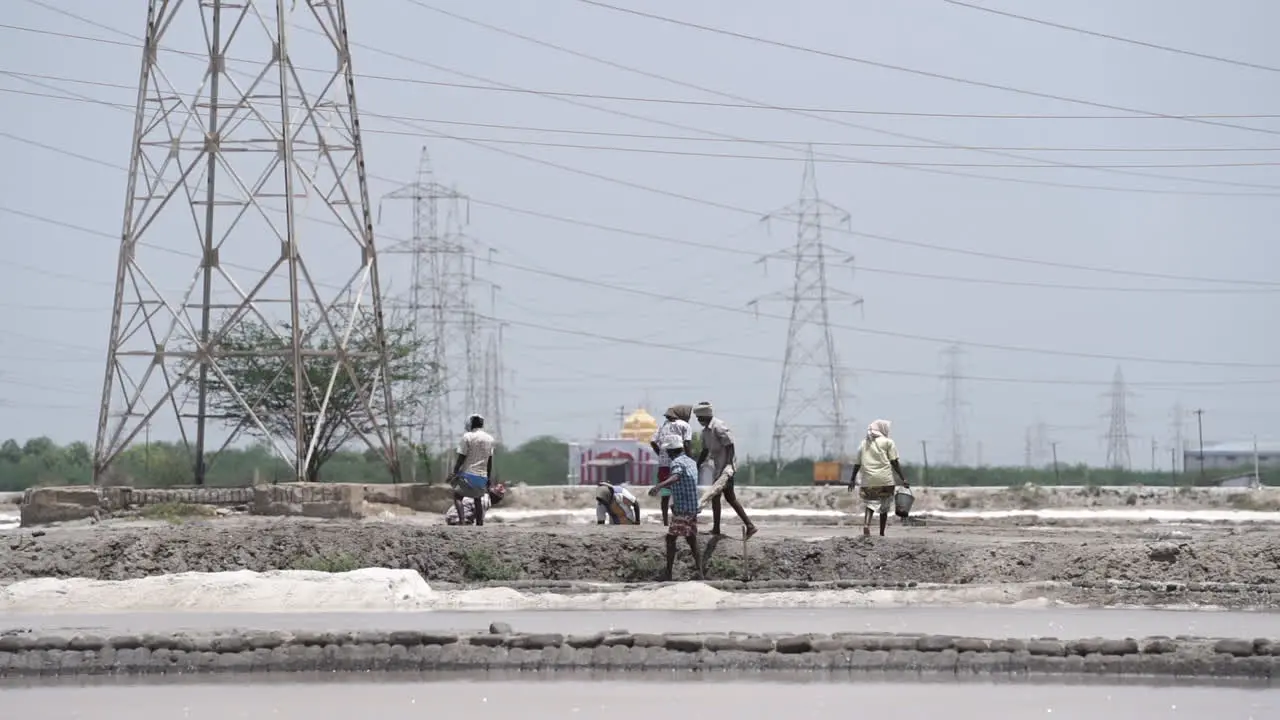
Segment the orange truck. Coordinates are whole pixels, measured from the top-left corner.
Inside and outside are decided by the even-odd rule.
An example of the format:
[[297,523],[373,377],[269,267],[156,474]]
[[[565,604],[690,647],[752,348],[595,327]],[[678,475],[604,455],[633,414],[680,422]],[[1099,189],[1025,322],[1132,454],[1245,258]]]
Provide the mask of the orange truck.
[[848,473],[852,470],[852,466],[836,461],[823,461],[813,463],[813,480],[815,486],[822,486],[846,484],[848,480]]

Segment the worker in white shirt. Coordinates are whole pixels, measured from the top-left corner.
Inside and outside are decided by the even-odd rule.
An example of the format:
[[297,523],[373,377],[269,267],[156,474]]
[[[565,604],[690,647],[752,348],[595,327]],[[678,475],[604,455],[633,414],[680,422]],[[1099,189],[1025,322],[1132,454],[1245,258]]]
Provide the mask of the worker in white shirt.
[[[680,440],[685,454],[692,455],[692,429],[689,422],[692,412],[692,405],[676,405],[668,408],[664,415],[665,422],[655,432],[651,439],[650,446],[658,458],[657,482],[661,483],[667,480],[671,471],[671,458],[662,448],[662,442],[664,437],[675,437]],[[659,494],[662,519],[664,527],[668,524],[671,495],[670,489],[663,489]]]
[[603,482],[598,485],[596,496],[596,503],[597,524],[621,524],[634,525],[639,524],[640,508],[637,498],[624,487]]
[[469,498],[473,500],[472,504],[476,526],[482,526],[484,521],[484,506],[481,500],[489,493],[493,467],[493,458],[496,441],[484,428],[484,417],[474,413],[467,419],[464,433],[459,442],[451,483],[454,493],[454,504],[459,517],[464,517],[463,500]]

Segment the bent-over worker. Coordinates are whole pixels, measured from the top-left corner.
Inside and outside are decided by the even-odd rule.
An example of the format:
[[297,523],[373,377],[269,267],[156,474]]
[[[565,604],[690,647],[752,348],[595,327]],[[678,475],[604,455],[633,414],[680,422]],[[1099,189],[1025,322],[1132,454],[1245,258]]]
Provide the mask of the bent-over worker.
[[637,498],[623,486],[601,482],[598,486],[596,495],[597,503],[596,509],[597,523],[602,525],[607,523],[615,525],[623,524],[632,525],[639,524],[640,508]]
[[460,517],[458,510],[458,503],[450,505],[445,515],[446,524],[451,526],[462,525],[475,525],[476,517],[475,505],[478,501],[481,506],[481,512],[485,513],[493,507],[501,503],[506,493],[506,486],[500,483],[491,486],[487,493],[478,500],[468,497],[462,498],[461,503],[462,513]]

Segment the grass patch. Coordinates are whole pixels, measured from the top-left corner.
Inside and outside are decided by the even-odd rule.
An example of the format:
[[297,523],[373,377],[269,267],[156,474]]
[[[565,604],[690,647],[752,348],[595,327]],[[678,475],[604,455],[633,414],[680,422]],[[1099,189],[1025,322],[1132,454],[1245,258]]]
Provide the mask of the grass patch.
[[140,518],[151,520],[161,520],[175,524],[179,524],[192,519],[216,517],[216,510],[212,507],[205,505],[175,502],[166,502],[145,506],[137,513]]
[[1228,496],[1228,502],[1231,507],[1238,510],[1269,512],[1280,511],[1280,501],[1260,497],[1252,492],[1242,492]]
[[961,510],[970,508],[973,504],[973,498],[967,495],[963,495],[953,492],[946,492],[941,495],[941,500],[946,508]]
[[337,553],[319,553],[296,558],[290,564],[289,569],[314,571],[332,573],[350,572],[359,569],[364,566],[360,558],[350,553],[341,552]]
[[649,582],[657,579],[664,569],[665,560],[652,554],[633,554],[625,557],[622,568],[619,573],[620,579],[625,582]]
[[1020,509],[1029,510],[1042,508],[1045,503],[1044,492],[1042,488],[1037,485],[1031,484],[1027,484],[1019,487],[1010,487],[1006,491],[1010,496],[1015,506]]
[[517,568],[498,559],[488,549],[476,548],[463,551],[461,560],[463,576],[466,580],[476,582],[510,581],[518,579],[520,573]]

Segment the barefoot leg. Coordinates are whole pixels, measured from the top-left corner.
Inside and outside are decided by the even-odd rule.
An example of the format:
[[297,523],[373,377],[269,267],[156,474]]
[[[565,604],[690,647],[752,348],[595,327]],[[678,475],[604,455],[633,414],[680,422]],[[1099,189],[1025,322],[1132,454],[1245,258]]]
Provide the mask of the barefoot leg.
[[747,515],[745,510],[736,497],[733,480],[730,480],[723,493],[724,498],[728,502],[744,525],[746,537],[751,537],[758,531]]
[[694,558],[697,576],[700,581],[706,579],[702,556],[699,550],[699,546],[696,534],[686,538]]

